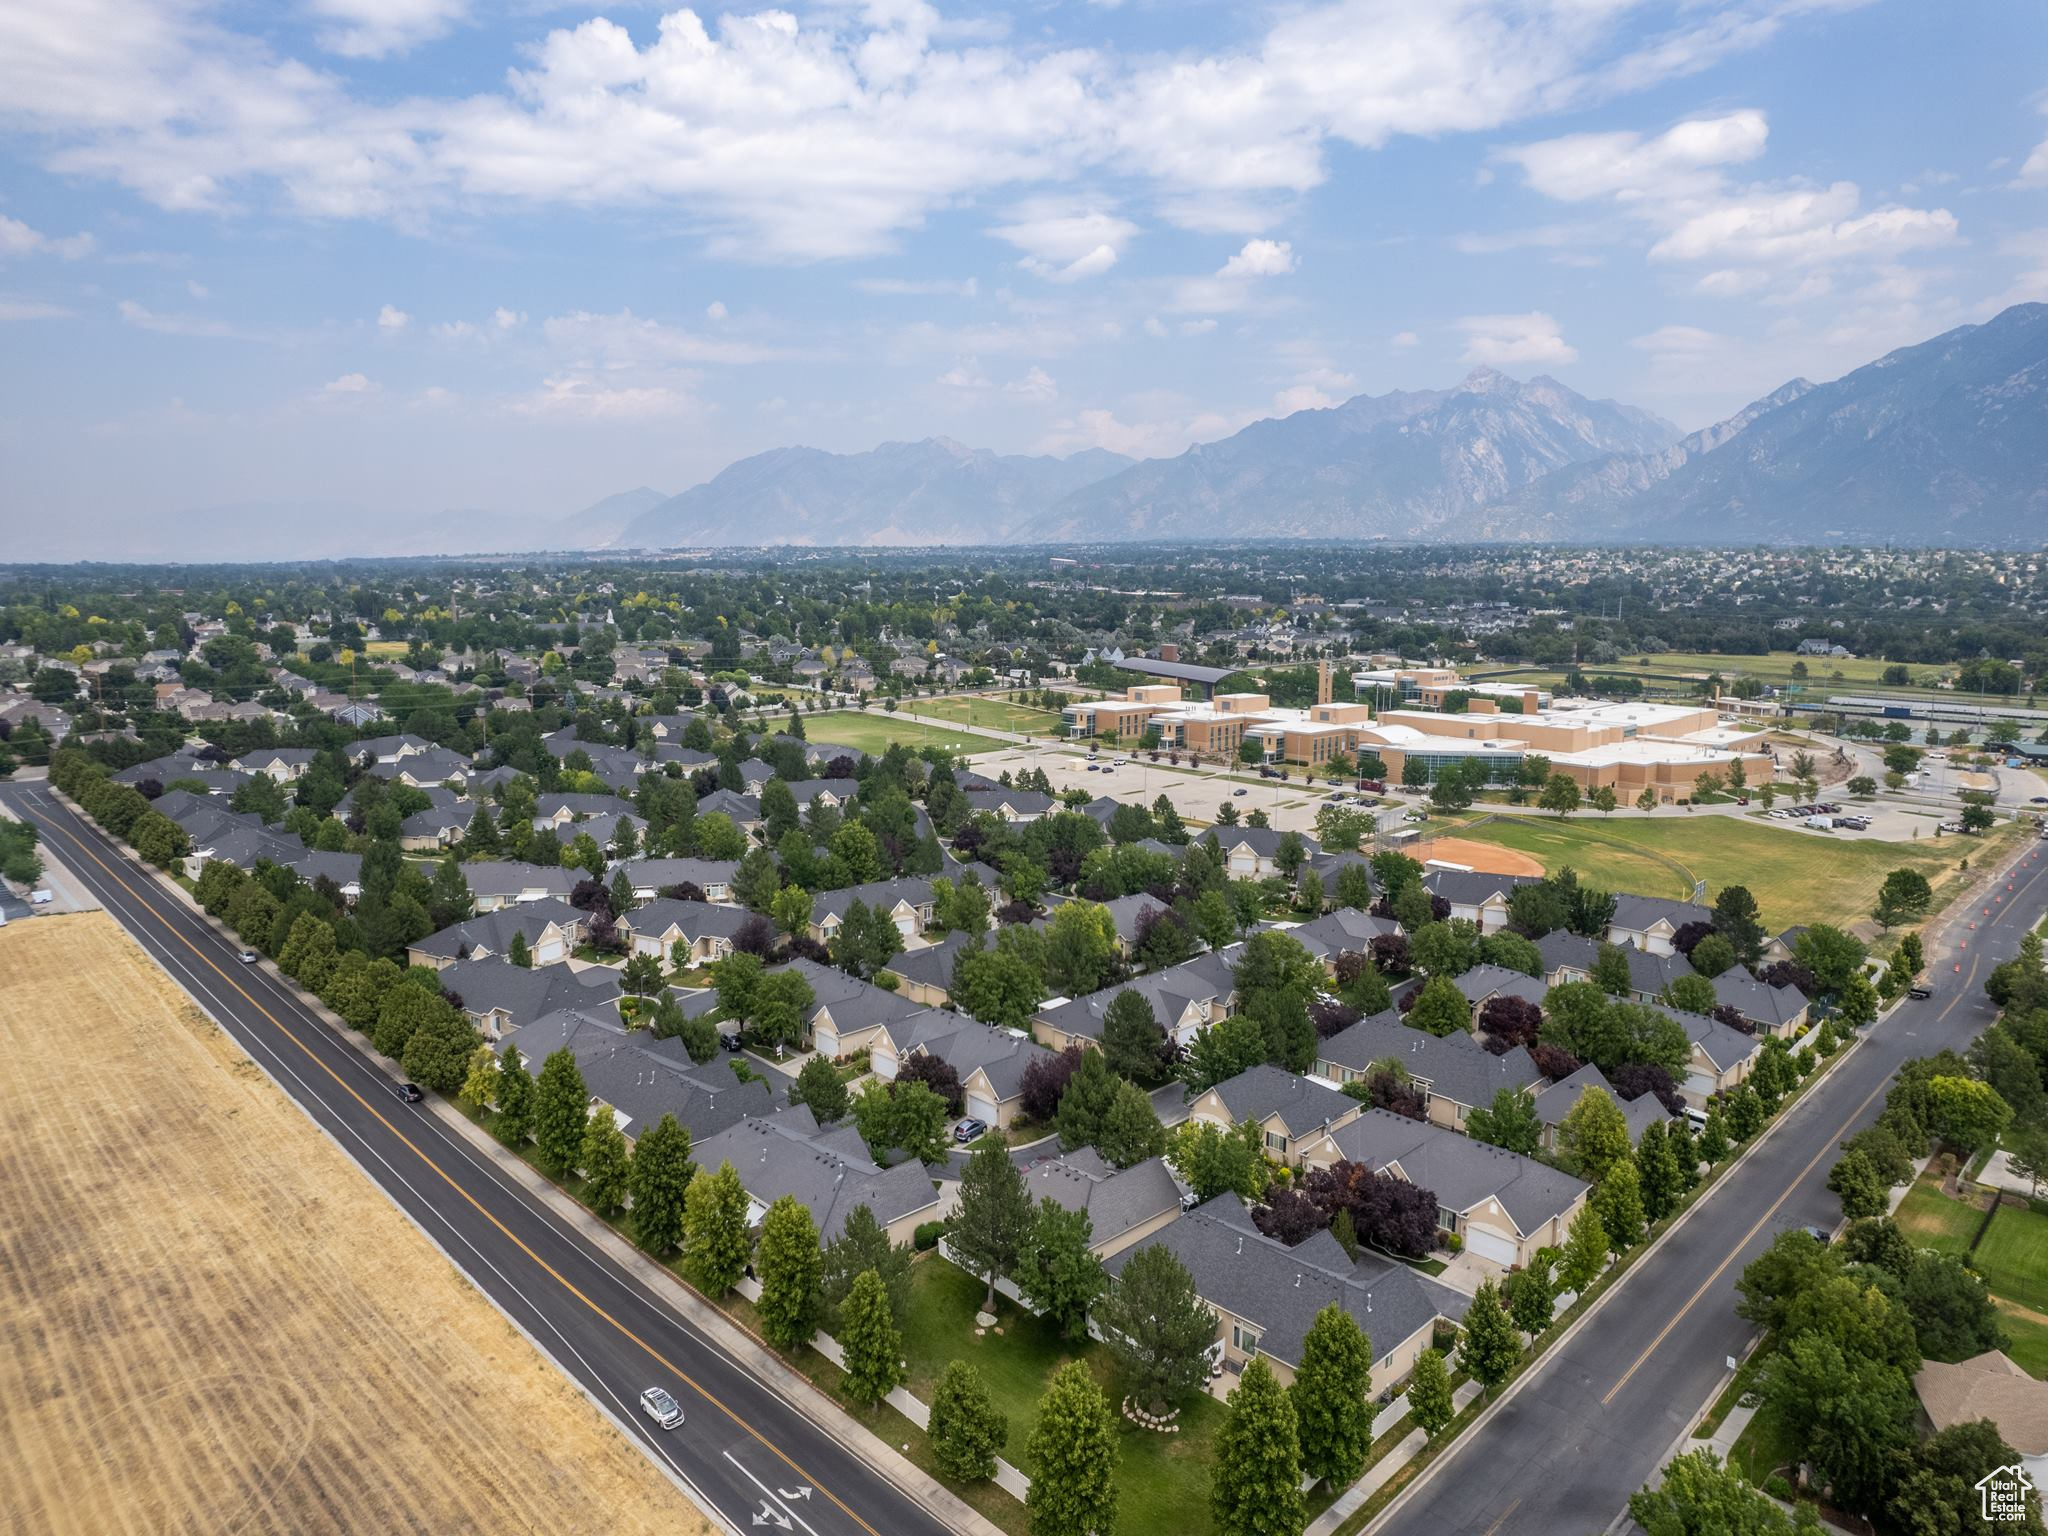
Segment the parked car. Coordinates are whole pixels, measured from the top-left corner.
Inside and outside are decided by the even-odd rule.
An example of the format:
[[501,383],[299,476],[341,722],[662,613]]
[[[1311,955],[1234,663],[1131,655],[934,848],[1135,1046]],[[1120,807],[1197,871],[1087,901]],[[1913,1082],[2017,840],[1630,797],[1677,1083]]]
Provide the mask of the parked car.
[[253,965],[258,962],[258,954],[252,950],[244,949],[239,954],[238,958],[241,964],[248,965]]
[[719,1039],[722,1046],[728,1053],[738,1053],[742,1048],[742,1039],[740,1033],[733,1031],[725,1031],[720,1033]]
[[399,1084],[396,1090],[400,1098],[407,1103],[414,1103],[421,1102],[424,1097],[424,1091],[417,1085],[409,1081]]
[[642,1409],[663,1429],[677,1429],[684,1421],[684,1411],[675,1398],[665,1389],[657,1386],[646,1389],[639,1395]]
[[964,1145],[972,1143],[988,1132],[988,1125],[978,1118],[969,1117],[959,1122],[953,1130],[953,1138],[955,1142]]
[[1929,1000],[1933,995],[1930,987],[1919,985],[1908,988],[1908,997],[1914,1000]]
[[1242,797],[1248,793],[1247,787],[1239,787],[1232,792],[1234,797]]

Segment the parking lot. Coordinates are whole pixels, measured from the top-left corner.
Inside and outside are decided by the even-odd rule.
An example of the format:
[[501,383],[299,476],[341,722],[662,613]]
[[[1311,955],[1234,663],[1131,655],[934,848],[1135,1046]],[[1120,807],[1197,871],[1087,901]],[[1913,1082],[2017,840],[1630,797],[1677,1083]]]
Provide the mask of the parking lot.
[[1006,769],[1015,774],[1030,768],[1043,768],[1056,794],[1077,786],[1093,797],[1104,796],[1149,807],[1163,792],[1185,821],[1213,824],[1219,806],[1226,801],[1235,805],[1241,818],[1262,808],[1275,828],[1313,834],[1317,809],[1328,799],[1329,787],[1319,782],[1311,791],[1296,772],[1288,782],[1273,780],[1246,782],[1209,769],[1173,768],[1163,761],[1156,765],[1140,755],[1102,752],[1091,771],[1085,749],[1073,745],[1018,747],[976,759],[975,771],[994,777]]

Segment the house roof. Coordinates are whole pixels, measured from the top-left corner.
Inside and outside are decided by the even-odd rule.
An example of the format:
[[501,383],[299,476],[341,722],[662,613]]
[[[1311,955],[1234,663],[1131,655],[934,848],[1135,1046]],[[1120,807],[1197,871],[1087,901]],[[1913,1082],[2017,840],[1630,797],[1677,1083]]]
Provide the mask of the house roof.
[[1421,884],[1432,895],[1440,896],[1454,905],[1479,906],[1496,899],[1506,901],[1519,886],[1536,882],[1532,877],[1506,875],[1477,871],[1441,868],[1425,869]]
[[1368,1109],[1351,1123],[1331,1132],[1330,1139],[1343,1157],[1382,1172],[1395,1168],[1407,1181],[1433,1192],[1439,1204],[1454,1211],[1465,1212],[1494,1197],[1523,1236],[1570,1210],[1591,1186],[1535,1159],[1480,1142],[1458,1132],[1379,1109]]
[[412,837],[435,836],[448,829],[465,831],[474,816],[476,807],[464,803],[442,807],[430,807],[405,818],[401,825],[401,835]]
[[582,926],[588,914],[562,900],[552,898],[529,903],[518,903],[471,917],[416,942],[408,947],[432,957],[465,958],[469,951],[483,949],[498,956],[507,953],[514,933],[523,934],[531,945],[551,922],[567,928]]
[[1718,1071],[1725,1071],[1761,1049],[1761,1041],[1755,1036],[1734,1028],[1710,1016],[1672,1008],[1662,1003],[1651,1002],[1644,1005],[1654,1008],[1680,1023],[1687,1035]]
[[1398,1346],[1442,1317],[1454,1321],[1463,1317],[1469,1298],[1392,1261],[1367,1254],[1353,1264],[1328,1232],[1320,1232],[1292,1249],[1259,1233],[1241,1199],[1226,1193],[1172,1222],[1151,1238],[1109,1258],[1104,1268],[1118,1275],[1134,1253],[1153,1245],[1165,1246],[1189,1271],[1198,1294],[1210,1304],[1253,1323],[1260,1331],[1260,1352],[1298,1367],[1306,1334],[1318,1311],[1333,1301],[1347,1311],[1371,1339],[1375,1361],[1384,1361]]
[[621,1129],[634,1138],[671,1113],[697,1143],[727,1130],[747,1116],[772,1113],[777,1097],[771,1085],[757,1080],[741,1083],[719,1067],[696,1069],[678,1040],[656,1041],[642,1032],[628,1032],[619,1021],[615,1006],[600,1010],[568,1009],[551,1013],[513,1032],[509,1038],[534,1073],[552,1052],[567,1046],[575,1057],[589,1093],[626,1117]]
[[935,943],[919,948],[907,950],[890,961],[887,968],[901,977],[926,985],[950,989],[954,964],[961,950],[967,946],[971,937],[964,929],[948,933]]
[[1090,1219],[1093,1245],[1101,1246],[1179,1207],[1180,1189],[1162,1158],[1149,1158],[1121,1171],[1111,1168],[1088,1148],[1078,1155],[1039,1162],[1025,1170],[1025,1183],[1033,1201],[1050,1198],[1066,1210],[1085,1209]]
[[737,826],[761,820],[759,797],[723,789],[719,789],[699,798],[697,805],[697,814],[723,813],[732,819]]
[[1712,978],[1718,1004],[1733,1006],[1743,1017],[1761,1025],[1780,1026],[1797,1017],[1808,1004],[1806,996],[1795,986],[1771,987],[1755,979],[1737,965]]
[[1914,1378],[1914,1387],[1936,1433],[1960,1423],[1989,1418],[2003,1440],[2022,1455],[2034,1458],[2048,1453],[2048,1383],[2031,1378],[2003,1352],[1993,1350],[1956,1364],[1926,1361]]
[[1509,968],[1491,964],[1480,964],[1454,978],[1454,982],[1470,1004],[1477,1006],[1493,997],[1504,995],[1519,997],[1540,1005],[1548,990],[1547,981]]
[[1688,901],[1617,893],[1611,927],[1632,931],[1644,931],[1661,921],[1667,922],[1674,931],[1690,922],[1711,922],[1713,915],[1712,908]]
[[464,863],[460,866],[472,894],[478,897],[515,897],[525,890],[539,890],[551,896],[565,897],[573,891],[579,877],[578,873],[553,866],[543,866],[510,861],[485,860]]
[[1395,921],[1352,908],[1339,908],[1311,921],[1295,925],[1284,930],[1318,959],[1347,952],[1363,953],[1375,936],[1399,934],[1401,926]]
[[886,1170],[854,1152],[854,1143],[845,1136],[824,1137],[806,1107],[794,1106],[770,1115],[752,1116],[694,1146],[693,1157],[700,1167],[715,1168],[722,1162],[732,1162],[750,1196],[765,1206],[784,1195],[792,1195],[808,1208],[823,1242],[838,1237],[851,1210],[865,1203],[883,1225],[935,1206],[938,1198],[924,1165],[913,1159]]
[[963,1082],[977,1069],[982,1070],[999,1101],[1012,1098],[1022,1091],[1022,1076],[1031,1062],[1054,1054],[1023,1033],[990,1026],[963,1014],[934,1010],[915,1014],[886,1026],[892,1043],[901,1055],[920,1051],[950,1064]]
[[503,1011],[512,1025],[523,1026],[561,1009],[594,1007],[619,998],[622,990],[617,969],[606,966],[577,971],[563,964],[522,969],[501,958],[458,960],[440,972],[441,988],[462,997],[465,1010],[475,1014]]
[[1590,975],[1597,959],[1598,945],[1595,940],[1558,928],[1535,942],[1548,976],[1566,968],[1576,969]]
[[978,812],[994,812],[1006,808],[1020,816],[1039,816],[1049,813],[1056,804],[1051,796],[1039,791],[1014,788],[1005,789],[999,787],[992,789],[973,789],[962,792],[972,810]]
[[1540,1090],[1535,1096],[1534,1105],[1539,1119],[1549,1125],[1559,1125],[1586,1091],[1596,1087],[1604,1091],[1622,1112],[1632,1143],[1637,1142],[1650,1124],[1671,1118],[1653,1093],[1643,1093],[1633,1100],[1625,1099],[1597,1065],[1589,1063],[1570,1075]]
[[917,909],[932,902],[932,881],[922,877],[899,877],[819,893],[815,896],[812,912],[812,923],[820,923],[828,916],[843,918],[854,902],[859,901],[868,906],[891,910],[901,901]]
[[863,1030],[878,1024],[891,1024],[927,1010],[894,992],[859,979],[801,956],[788,964],[811,985],[814,995],[813,1017],[818,1009],[829,1009],[833,1021],[842,1032]]
[[1103,989],[1041,1010],[1037,1016],[1063,1033],[1082,1038],[1100,1039],[1108,1007],[1119,991],[1134,990],[1145,996],[1161,1026],[1171,1029],[1194,1001],[1221,1001],[1234,993],[1234,946],[1229,950],[1204,954],[1162,971],[1143,974],[1121,985]]
[[1361,1073],[1374,1063],[1389,1058],[1399,1060],[1411,1076],[1426,1084],[1432,1093],[1468,1107],[1486,1107],[1501,1088],[1525,1089],[1544,1080],[1528,1050],[1521,1046],[1497,1056],[1489,1052],[1475,1035],[1460,1031],[1440,1038],[1408,1026],[1399,1011],[1390,1009],[1360,1020],[1320,1043],[1317,1060]]
[[632,803],[615,795],[571,792],[543,794],[537,798],[536,807],[538,817],[549,818],[566,809],[573,816],[608,814],[632,810]]
[[640,858],[613,865],[614,871],[623,868],[635,889],[646,887],[658,890],[671,885],[689,883],[702,889],[729,884],[738,870],[738,861],[685,858]]
[[631,935],[664,935],[672,927],[694,942],[705,937],[732,938],[754,914],[737,906],[658,897],[634,908],[619,919],[618,926]]
[[1277,1116],[1291,1138],[1330,1124],[1332,1120],[1352,1112],[1357,1104],[1326,1080],[1306,1078],[1265,1062],[1214,1085],[1213,1090],[1230,1114],[1233,1123],[1260,1122]]

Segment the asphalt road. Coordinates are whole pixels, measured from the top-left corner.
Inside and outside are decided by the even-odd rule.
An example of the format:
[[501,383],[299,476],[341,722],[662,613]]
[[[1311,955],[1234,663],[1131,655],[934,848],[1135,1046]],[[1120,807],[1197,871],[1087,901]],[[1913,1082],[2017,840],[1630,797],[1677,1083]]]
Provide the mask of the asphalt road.
[[[392,1080],[298,1001],[290,987],[263,967],[241,965],[231,944],[126,860],[101,833],[67,811],[40,785],[0,788],[0,797],[40,825],[47,850],[185,987],[436,1243],[632,1436],[734,1531],[785,1530],[818,1536],[924,1536],[947,1528],[874,1469],[811,1422],[814,1406],[782,1398],[514,1182],[426,1107],[401,1101]],[[684,1404],[686,1424],[662,1432],[638,1409],[637,1394],[650,1385],[664,1385]]]
[[1929,973],[1932,999],[1901,1004],[1789,1111],[1775,1130],[1611,1296],[1587,1324],[1540,1364],[1516,1395],[1454,1453],[1438,1460],[1410,1497],[1370,1527],[1389,1536],[1512,1536],[1604,1532],[1623,1517],[1628,1496],[1645,1484],[1726,1376],[1728,1359],[1743,1353],[1754,1330],[1734,1312],[1742,1269],[1788,1227],[1839,1223],[1840,1201],[1824,1187],[1840,1139],[1874,1119],[1893,1074],[1904,1061],[1949,1047],[1962,1050],[1996,1015],[1981,986],[1990,967],[2011,956],[2048,904],[2048,845],[2030,845],[2012,879],[1958,918],[1948,948]]

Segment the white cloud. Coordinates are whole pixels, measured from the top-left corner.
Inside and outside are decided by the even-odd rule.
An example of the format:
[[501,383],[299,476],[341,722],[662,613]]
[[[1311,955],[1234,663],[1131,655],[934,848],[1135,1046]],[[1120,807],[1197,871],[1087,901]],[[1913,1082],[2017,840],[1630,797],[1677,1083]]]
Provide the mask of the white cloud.
[[204,299],[209,297],[210,291],[206,286],[195,280],[188,279],[185,284],[188,295],[196,299]]
[[853,287],[862,292],[879,296],[975,298],[978,293],[978,280],[972,277],[961,280],[874,277],[856,279]]
[[1757,190],[1728,197],[1709,208],[1683,219],[1650,249],[1651,258],[1661,260],[1734,262],[1779,267],[1893,254],[1951,243],[1958,231],[1957,219],[1945,209],[1926,210],[1893,206],[1858,214],[1860,196],[1854,183],[1838,182],[1825,189]]
[[539,389],[513,402],[512,409],[522,415],[603,422],[634,422],[692,414],[699,408],[695,399],[680,383],[649,385],[616,385],[581,374],[562,374],[545,379]]
[[1467,338],[1463,361],[1486,366],[1508,366],[1532,364],[1567,364],[1577,359],[1578,352],[1563,339],[1557,321],[1547,313],[1536,311],[1530,313],[1468,316],[1457,321],[1457,328]]
[[990,381],[982,371],[977,361],[971,358],[962,361],[938,376],[937,382],[948,389],[968,393],[978,393],[990,388]]
[[544,338],[560,349],[591,357],[610,369],[704,363],[743,364],[779,360],[799,355],[792,351],[735,338],[706,336],[637,315],[629,309],[610,314],[575,311],[546,318],[541,327]]
[[0,322],[24,321],[67,317],[73,312],[63,306],[42,301],[29,300],[0,295]]
[[726,305],[721,301],[714,301],[707,305],[705,312],[707,318],[713,321],[721,321],[727,318],[729,313]]
[[993,227],[990,232],[1026,253],[1017,265],[1052,282],[1067,283],[1102,274],[1116,264],[1121,246],[1137,233],[1137,225],[1103,208],[1047,198],[1031,199],[1013,209],[1008,222]]
[[528,318],[526,312],[513,310],[503,307],[498,307],[492,312],[491,323],[494,328],[500,331],[508,331],[522,326]]
[[1217,320],[1211,316],[1197,319],[1181,321],[1178,328],[1182,335],[1193,336],[1206,334],[1215,330],[1218,324]]
[[1408,349],[1419,345],[1420,339],[1417,332],[1410,330],[1404,330],[1394,334],[1389,340],[1389,346],[1396,349]]
[[224,338],[238,336],[238,332],[226,322],[206,317],[181,314],[166,314],[155,312],[136,301],[122,299],[117,306],[117,312],[125,323],[136,328],[160,334],[193,337]]
[[54,255],[67,260],[77,259],[92,253],[96,243],[92,234],[84,232],[62,237],[49,236],[16,219],[0,215],[0,259],[42,254]]
[[[2029,154],[2012,182],[2013,186],[2023,188],[2048,186],[2048,138],[2044,138]],[[2044,105],[2043,110],[2048,112],[2048,105]]]
[[1735,297],[1752,292],[1767,285],[1770,279],[1768,274],[1754,269],[1722,268],[1706,273],[1693,284],[1694,291],[1703,295],[1717,297]]
[[393,333],[404,330],[410,323],[411,315],[387,303],[380,309],[376,323],[380,330]]
[[1028,369],[1024,375],[1004,385],[1004,392],[1011,397],[1036,403],[1046,403],[1058,398],[1057,382],[1041,368],[1035,366]]
[[458,342],[476,340],[481,336],[480,328],[465,319],[437,323],[432,328],[432,333],[439,338]]
[[350,372],[337,377],[323,386],[321,393],[330,396],[350,396],[376,392],[378,386],[361,372]]
[[1314,384],[1304,383],[1282,389],[1274,397],[1274,415],[1283,417],[1305,409],[1327,409],[1340,403],[1339,399],[1325,393]]
[[1727,348],[1728,339],[1722,335],[1695,327],[1677,324],[1668,324],[1649,333],[1631,338],[1629,346],[1650,355],[1656,363],[1697,361],[1720,353]]
[[1718,166],[1755,160],[1764,150],[1769,133],[1765,113],[1750,108],[1720,117],[1682,122],[1654,139],[1628,132],[1571,135],[1498,151],[1497,158],[1520,166],[1531,188],[1558,201],[1577,202],[1610,196],[1629,202],[1648,198],[1667,199],[1693,190],[1710,191],[1719,184]]
[[1219,269],[1218,275],[1226,278],[1275,276],[1291,273],[1296,267],[1290,242],[1265,239],[1254,239],[1249,241]]
[[309,0],[308,9],[320,20],[329,24],[321,28],[317,38],[322,47],[347,57],[379,58],[403,52],[444,35],[466,17],[465,0]]

